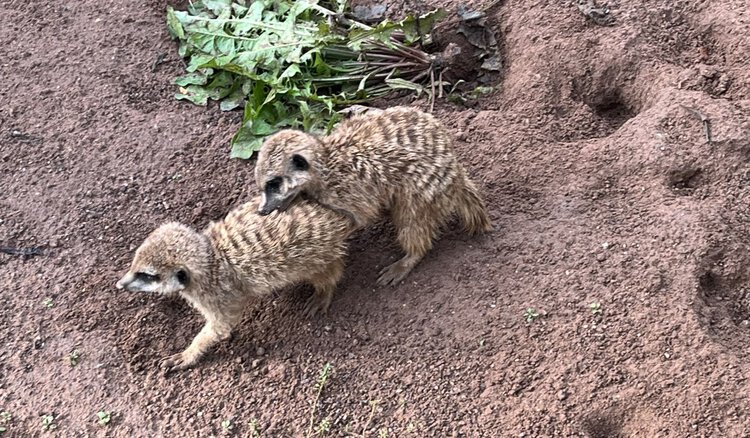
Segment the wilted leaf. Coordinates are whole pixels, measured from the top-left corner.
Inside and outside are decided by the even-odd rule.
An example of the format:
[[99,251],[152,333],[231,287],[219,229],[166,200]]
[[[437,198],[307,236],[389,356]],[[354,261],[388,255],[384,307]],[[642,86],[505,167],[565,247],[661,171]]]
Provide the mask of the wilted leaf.
[[477,20],[486,16],[486,12],[474,10],[467,7],[463,4],[459,4],[457,12],[459,17],[462,21],[468,21]]
[[182,25],[177,17],[173,8],[170,5],[167,9],[167,23],[169,31],[172,37],[178,39],[185,39],[185,34]]
[[386,79],[386,84],[395,89],[406,89],[416,91],[418,96],[419,95],[427,90],[422,85],[406,80],[399,78],[393,79]]
[[485,59],[481,66],[482,69],[490,71],[502,71],[502,62],[499,55],[494,55]]
[[357,5],[353,7],[352,12],[353,17],[358,20],[367,23],[378,21],[383,19],[387,10],[387,5],[380,3],[382,4],[366,5]]

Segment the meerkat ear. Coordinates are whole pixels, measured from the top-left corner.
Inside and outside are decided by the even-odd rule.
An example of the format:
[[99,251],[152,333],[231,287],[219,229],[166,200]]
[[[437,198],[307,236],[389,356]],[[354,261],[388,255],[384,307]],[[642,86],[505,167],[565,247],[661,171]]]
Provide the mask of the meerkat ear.
[[294,154],[291,159],[291,164],[293,169],[299,171],[305,171],[309,169],[309,164],[306,158],[300,154]]

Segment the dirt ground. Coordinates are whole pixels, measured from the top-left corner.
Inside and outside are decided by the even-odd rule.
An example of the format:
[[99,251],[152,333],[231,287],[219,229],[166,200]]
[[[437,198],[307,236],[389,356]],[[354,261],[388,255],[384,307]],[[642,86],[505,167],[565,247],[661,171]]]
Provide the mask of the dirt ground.
[[[166,31],[163,0],[0,1],[0,247],[43,248],[43,256],[0,255],[0,410],[12,413],[2,437],[164,437],[251,436],[255,428],[268,437],[306,436],[318,373],[328,361],[334,370],[317,406],[314,424],[328,417],[332,436],[452,437],[733,437],[750,436],[750,229],[750,15],[746,0],[611,1],[612,27],[588,22],[573,2],[507,0],[493,7],[490,17],[501,43],[505,71],[497,91],[465,107],[442,101],[434,111],[455,136],[457,152],[485,194],[496,229],[485,237],[468,238],[453,225],[402,286],[375,288],[378,270],[400,256],[388,223],[355,236],[346,273],[328,316],[308,320],[301,314],[310,287],[299,286],[249,308],[239,330],[194,369],[164,377],[157,360],[185,348],[204,320],[182,301],[117,291],[114,286],[143,238],[160,223],[175,219],[200,228],[254,195],[253,161],[229,160],[229,139],[239,125],[240,115],[175,101],[171,81],[183,68]],[[43,432],[42,415],[53,414],[56,431]],[[97,425],[98,411],[113,412],[108,426]],[[413,6],[390,1],[392,15]],[[536,308],[540,316],[527,323],[526,308]],[[460,1],[442,0],[438,3],[455,11]],[[76,366],[69,364],[72,351],[81,353]],[[221,430],[225,419],[234,424],[231,433]],[[166,62],[153,69],[154,61],[163,53]],[[710,143],[701,116],[708,119]]]

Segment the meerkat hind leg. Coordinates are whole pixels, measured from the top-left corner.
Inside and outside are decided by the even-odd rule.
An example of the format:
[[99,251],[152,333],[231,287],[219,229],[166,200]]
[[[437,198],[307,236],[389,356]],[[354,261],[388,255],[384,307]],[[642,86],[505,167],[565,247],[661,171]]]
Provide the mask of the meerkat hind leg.
[[380,275],[377,282],[380,286],[395,285],[401,282],[422,259],[423,255],[415,256],[417,255],[407,255],[398,261],[388,266],[380,271]]
[[407,254],[403,258],[380,271],[380,275],[377,282],[380,286],[395,285],[401,282],[423,258],[431,248],[439,224],[435,220],[413,219],[395,216],[394,219],[395,224],[398,230],[398,241]]

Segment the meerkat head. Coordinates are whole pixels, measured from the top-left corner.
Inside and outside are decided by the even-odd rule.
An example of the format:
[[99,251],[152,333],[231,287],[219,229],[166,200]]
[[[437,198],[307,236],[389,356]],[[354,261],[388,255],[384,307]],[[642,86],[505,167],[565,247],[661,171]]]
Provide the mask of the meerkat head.
[[206,237],[181,224],[175,223],[170,223],[161,226],[151,233],[136,251],[129,270],[116,284],[117,289],[124,289],[135,292],[148,292],[166,294],[174,294],[189,288],[193,282],[196,276],[201,276],[205,272],[210,252],[210,246]]
[[294,130],[283,130],[267,138],[259,153],[255,172],[256,182],[261,192],[261,200],[258,211],[259,215],[267,215],[276,210],[284,211],[298,195],[312,189],[320,181],[316,176],[316,152],[320,146],[320,140],[313,135]]

